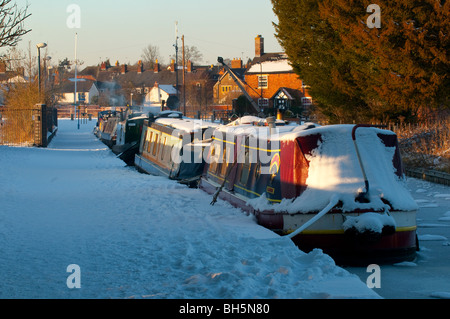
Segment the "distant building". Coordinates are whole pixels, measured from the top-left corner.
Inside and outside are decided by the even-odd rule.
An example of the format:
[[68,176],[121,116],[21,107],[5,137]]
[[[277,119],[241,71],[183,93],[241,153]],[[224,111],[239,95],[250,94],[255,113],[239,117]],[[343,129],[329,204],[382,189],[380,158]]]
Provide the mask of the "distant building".
[[[243,93],[239,87],[228,72],[229,71],[225,71],[220,77],[214,86],[214,102],[219,105],[232,105],[233,100],[238,98]],[[246,68],[243,67],[242,59],[233,59],[231,63],[231,68],[234,74],[242,81],[242,85],[244,85]]]
[[[99,95],[99,91],[97,85],[94,81],[85,80],[77,82],[77,103],[84,104],[92,104]],[[59,103],[63,105],[66,104],[75,104],[75,81],[66,81],[61,85],[57,91],[57,93],[59,99]]]
[[288,56],[284,53],[265,53],[264,48],[264,39],[259,34],[255,40],[255,57],[248,68],[245,73],[245,81],[250,89],[246,90],[249,94],[261,108],[267,109],[284,110],[295,107],[303,108],[305,110],[309,109],[312,104],[312,98],[308,93],[308,87],[298,76],[294,71],[288,60]]
[[144,107],[148,107],[158,106],[162,108],[167,107],[173,109],[179,106],[178,96],[180,92],[172,85],[161,85],[157,82],[155,82],[154,85],[148,92],[145,96],[144,103],[143,102]]

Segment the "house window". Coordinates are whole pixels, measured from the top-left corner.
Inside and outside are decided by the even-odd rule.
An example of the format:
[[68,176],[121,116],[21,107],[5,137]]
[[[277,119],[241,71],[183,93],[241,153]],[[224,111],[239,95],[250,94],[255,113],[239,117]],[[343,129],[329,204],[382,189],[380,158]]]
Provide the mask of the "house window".
[[226,85],[225,85],[221,86],[221,88],[223,93],[230,92],[232,90],[232,86]]
[[269,99],[258,99],[258,106],[263,107],[261,108],[265,107],[269,107]]
[[78,101],[81,102],[85,102],[86,100],[86,93],[82,92],[78,93]]
[[301,100],[303,106],[311,106],[312,104],[312,98],[308,97],[303,97]]
[[268,75],[260,75],[262,76],[258,76],[258,88],[261,89],[267,89],[268,87]]

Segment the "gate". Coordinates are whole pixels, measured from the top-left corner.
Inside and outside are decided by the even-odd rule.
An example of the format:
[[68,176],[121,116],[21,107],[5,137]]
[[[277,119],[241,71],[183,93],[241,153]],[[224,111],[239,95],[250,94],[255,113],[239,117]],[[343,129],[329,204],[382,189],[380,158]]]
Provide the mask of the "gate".
[[50,140],[56,132],[57,124],[57,110],[53,108],[48,108],[44,105],[36,105],[35,107],[27,108],[10,108],[4,107],[0,108],[0,145],[19,146],[30,146],[47,147]]

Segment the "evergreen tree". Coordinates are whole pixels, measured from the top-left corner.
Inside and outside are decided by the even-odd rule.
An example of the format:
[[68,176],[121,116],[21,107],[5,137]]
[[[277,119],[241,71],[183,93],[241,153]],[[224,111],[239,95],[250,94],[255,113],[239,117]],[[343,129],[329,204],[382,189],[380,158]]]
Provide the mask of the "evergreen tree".
[[420,111],[429,107],[448,107],[449,89],[449,62],[448,58],[449,24],[449,2],[436,0],[399,0],[393,1],[381,0],[376,2],[381,8],[381,28],[370,28],[367,24],[369,14],[366,9],[372,1],[340,0],[272,0],[279,23],[275,25],[278,39],[288,55],[296,72],[311,86],[311,93],[325,114],[333,118],[362,120],[371,118],[381,120],[396,119],[400,116],[408,118],[418,115]]

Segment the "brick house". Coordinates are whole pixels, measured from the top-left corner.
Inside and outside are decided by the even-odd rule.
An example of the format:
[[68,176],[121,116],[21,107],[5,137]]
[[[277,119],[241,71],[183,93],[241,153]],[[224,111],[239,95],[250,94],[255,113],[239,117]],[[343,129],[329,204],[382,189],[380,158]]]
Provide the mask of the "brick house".
[[[247,67],[243,69],[242,62],[238,59],[233,60],[231,64],[231,69],[241,81],[247,92],[261,108],[265,110],[284,111],[290,109],[297,111],[308,111],[313,102],[311,97],[308,93],[308,87],[297,75],[289,63],[288,57],[284,52],[276,53],[265,53],[264,48],[264,38],[259,34],[255,40],[255,57]],[[229,102],[238,98],[243,93],[226,71],[216,84],[214,88],[214,92],[215,102],[219,104],[232,104]]]
[[[222,70],[221,74],[222,73],[217,82],[214,86],[214,102],[219,105],[232,105],[232,101],[242,95],[242,92],[239,87],[232,78],[228,71]],[[233,59],[231,63],[231,68],[234,74],[242,81],[242,85],[244,85],[246,68],[243,67],[242,59]]]
[[308,111],[312,104],[312,99],[308,92],[308,87],[297,75],[289,63],[288,56],[284,53],[265,53],[264,48],[264,38],[258,35],[255,40],[255,57],[245,73],[245,81],[247,85],[249,94],[261,108],[268,109],[274,109],[283,111],[290,108],[301,108]]

